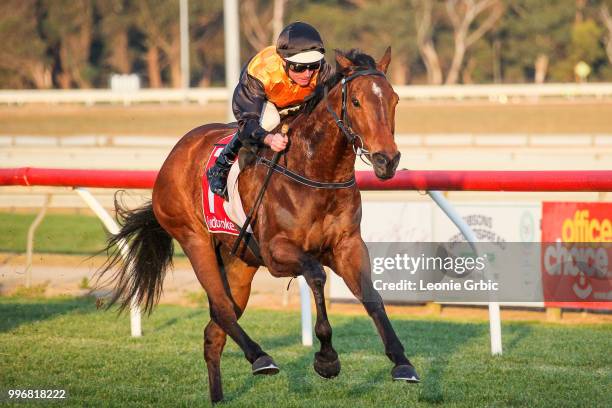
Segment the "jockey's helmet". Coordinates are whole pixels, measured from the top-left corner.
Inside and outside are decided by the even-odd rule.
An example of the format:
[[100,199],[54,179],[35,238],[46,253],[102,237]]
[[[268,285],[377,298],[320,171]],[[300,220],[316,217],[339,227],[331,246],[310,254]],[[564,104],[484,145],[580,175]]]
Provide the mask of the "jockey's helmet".
[[320,35],[316,29],[307,23],[301,22],[295,22],[286,26],[279,35],[276,46],[277,53],[286,61],[301,64],[309,64],[321,61],[324,57],[325,49]]

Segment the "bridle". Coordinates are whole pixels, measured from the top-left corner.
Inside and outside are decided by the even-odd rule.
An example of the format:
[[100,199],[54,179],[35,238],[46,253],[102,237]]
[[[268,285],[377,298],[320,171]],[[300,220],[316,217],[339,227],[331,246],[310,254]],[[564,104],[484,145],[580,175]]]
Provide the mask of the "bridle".
[[[341,80],[342,90],[342,95],[341,120],[330,106],[327,98],[328,92],[328,88],[324,87],[324,97],[327,109],[335,120],[336,124],[345,136],[348,142],[352,146],[354,153],[364,161],[367,165],[372,165],[370,158],[371,154],[364,146],[362,137],[351,129],[350,120],[347,112],[348,88],[348,83],[357,77],[369,75],[380,76],[386,77],[384,73],[375,69],[370,68],[357,71]],[[270,169],[268,175],[272,171],[277,172],[287,177],[300,184],[314,188],[321,189],[335,189],[350,188],[354,186],[356,182],[354,175],[348,180],[340,182],[325,182],[313,180],[292,171],[282,165],[278,164],[277,160],[270,160],[262,156],[258,156],[257,160],[257,164],[262,164]]]
[[[298,183],[312,188],[321,189],[337,189],[352,188],[357,183],[354,175],[348,180],[341,182],[323,182],[310,179],[294,172],[283,166],[277,163],[281,153],[275,153],[272,160],[259,155],[257,159],[257,164],[262,164],[269,168],[263,184],[256,199],[255,203],[241,229],[238,237],[233,245],[231,253],[236,254],[240,244],[246,234],[254,216],[261,202],[271,176],[275,172],[279,173],[289,178]],[[363,140],[360,135],[356,133],[352,130],[347,112],[348,88],[348,82],[360,76],[370,75],[381,76],[385,77],[385,74],[380,71],[374,69],[358,70],[350,76],[342,78],[341,82],[342,86],[342,95],[341,120],[330,106],[327,98],[328,90],[326,86],[324,89],[324,97],[327,109],[333,117],[337,125],[352,146],[355,154],[361,158],[366,164],[371,165],[370,156],[370,152],[364,148]],[[260,251],[252,248],[253,253],[256,254]],[[369,164],[364,158],[368,158]]]
[[324,88],[324,97],[326,101],[326,107],[328,111],[332,116],[336,124],[345,136],[349,144],[352,145],[354,153],[363,160],[366,164],[371,165],[371,154],[364,146],[363,138],[352,129],[347,110],[347,103],[349,91],[348,87],[348,83],[357,77],[370,75],[386,77],[384,73],[375,69],[370,68],[363,70],[359,70],[348,76],[341,79],[342,89],[341,119],[336,113],[329,104],[327,97],[328,93],[327,87]]

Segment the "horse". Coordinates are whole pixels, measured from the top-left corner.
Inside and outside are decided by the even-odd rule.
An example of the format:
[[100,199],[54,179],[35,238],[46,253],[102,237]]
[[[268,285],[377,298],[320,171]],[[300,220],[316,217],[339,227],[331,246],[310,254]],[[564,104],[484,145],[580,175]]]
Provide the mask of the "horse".
[[[253,374],[275,374],[280,370],[275,362],[245,331],[238,322],[247,304],[253,277],[259,266],[266,266],[273,277],[294,277],[302,275],[313,293],[316,305],[315,333],[321,347],[314,357],[314,371],[324,378],[334,378],[340,373],[340,361],[332,343],[332,329],[327,316],[324,292],[326,278],[325,265],[340,276],[371,317],[383,341],[386,354],[393,364],[391,375],[394,380],[419,383],[419,378],[389,320],[382,299],[371,284],[369,253],[360,233],[361,209],[360,193],[355,181],[355,162],[358,155],[369,157],[377,178],[385,180],[394,176],[400,157],[394,138],[395,109],[399,98],[385,77],[391,58],[390,46],[379,61],[355,49],[345,52],[335,50],[336,73],[330,80],[318,86],[313,96],[290,121],[288,146],[283,153],[280,166],[271,162],[271,149],[259,149],[260,157],[246,166],[239,175],[238,185],[244,207],[251,209],[267,171],[275,170],[252,222],[253,237],[259,244],[259,256],[245,249],[235,257],[230,251],[237,237],[229,234],[211,234],[206,228],[201,206],[203,195],[201,184],[205,162],[216,142],[236,131],[236,124],[209,124],[190,130],[172,149],[160,170],[155,183],[151,201],[134,210],[125,210],[116,202],[118,217],[122,225],[119,233],[109,238],[107,250],[114,248],[100,274],[113,270],[114,293],[108,305],[119,303],[122,310],[134,303],[141,304],[149,314],[161,295],[164,276],[171,264],[173,253],[173,237],[181,245],[208,297],[210,320],[204,329],[204,357],[208,372],[210,398],[213,403],[223,400],[220,363],[227,334],[236,342],[251,365]],[[122,264],[118,246],[123,239],[129,241],[127,260]]]

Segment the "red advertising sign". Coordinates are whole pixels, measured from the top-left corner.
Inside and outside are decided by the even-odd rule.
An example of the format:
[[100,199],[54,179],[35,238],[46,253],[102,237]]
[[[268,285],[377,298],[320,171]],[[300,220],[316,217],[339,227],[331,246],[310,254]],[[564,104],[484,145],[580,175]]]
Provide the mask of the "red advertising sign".
[[588,203],[544,202],[542,208],[542,256],[541,263],[542,283],[546,307],[561,307],[599,309],[612,309],[612,268],[609,262],[612,258],[612,203]]

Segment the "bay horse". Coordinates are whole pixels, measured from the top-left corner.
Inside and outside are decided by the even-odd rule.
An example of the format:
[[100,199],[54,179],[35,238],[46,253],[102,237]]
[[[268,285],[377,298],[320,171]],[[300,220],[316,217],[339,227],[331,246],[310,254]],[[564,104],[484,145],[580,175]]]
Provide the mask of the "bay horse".
[[[238,321],[247,304],[253,277],[259,266],[266,266],[274,277],[294,277],[302,275],[313,292],[316,305],[315,333],[320,342],[320,350],[314,355],[314,370],[324,378],[333,378],[340,373],[340,361],[332,343],[332,329],[327,317],[324,293],[326,278],[325,265],[341,277],[372,318],[384,344],[386,354],[393,364],[392,379],[419,383],[419,378],[389,320],[381,298],[372,286],[368,250],[360,234],[361,208],[360,192],[355,183],[355,162],[358,154],[364,154],[371,159],[376,176],[381,179],[388,179],[394,176],[400,157],[394,138],[395,109],[399,98],[385,76],[391,57],[391,48],[377,63],[372,57],[357,50],[346,53],[336,51],[336,75],[317,89],[314,96],[290,122],[289,144],[269,184],[253,222],[253,236],[260,246],[260,258],[248,251],[233,257],[229,251],[237,237],[229,234],[212,234],[207,231],[202,210],[202,179],[206,160],[217,141],[237,131],[235,125],[211,124],[193,129],[178,142],[164,162],[155,183],[151,202],[130,212],[116,205],[122,228],[118,234],[110,237],[107,249],[116,248],[123,238],[130,242],[128,260],[122,264],[118,249],[109,258],[101,273],[114,269],[115,292],[109,304],[119,303],[123,309],[135,301],[150,313],[160,297],[164,276],[173,256],[173,237],[181,245],[208,297],[211,321],[204,328],[204,356],[208,371],[210,397],[213,403],[223,400],[220,365],[221,355],[228,335],[237,343],[252,366],[252,374],[276,374],[279,370],[275,362],[243,329]],[[271,162],[271,149],[261,149],[259,161],[246,166],[240,173],[238,184],[245,210],[252,207]],[[291,178],[279,173],[282,168],[297,177]]]

